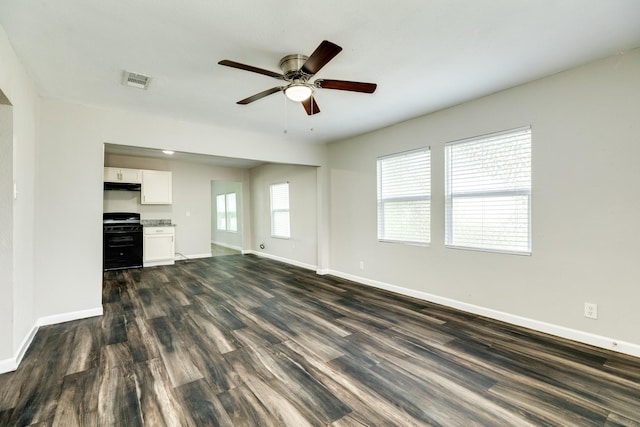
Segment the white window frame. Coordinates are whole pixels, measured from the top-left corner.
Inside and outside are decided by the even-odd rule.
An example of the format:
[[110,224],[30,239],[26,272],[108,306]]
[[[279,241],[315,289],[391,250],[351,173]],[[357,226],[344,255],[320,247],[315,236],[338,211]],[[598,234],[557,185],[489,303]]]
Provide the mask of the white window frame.
[[[431,240],[431,151],[430,147],[424,147],[415,149],[389,155],[377,157],[377,197],[378,241],[383,242],[426,246],[430,246]],[[384,162],[390,160],[402,160],[403,157],[414,157],[413,162],[416,156],[421,154],[426,155],[426,163],[424,166],[426,169],[425,185],[420,194],[402,194],[402,190],[388,194],[384,194],[385,192],[383,183],[386,178],[384,174]],[[426,226],[426,234],[422,236],[415,235],[411,238],[402,239],[400,238],[393,238],[392,233],[387,233],[387,229],[394,224],[389,224],[385,215],[386,210],[384,205],[402,203],[405,202],[427,202]],[[396,183],[400,182],[407,177],[398,176]],[[396,223],[397,226],[401,225]]]
[[[237,232],[237,223],[238,219],[237,210],[237,196],[235,192],[231,193],[216,195],[216,226],[218,230],[230,232],[234,233]],[[229,207],[231,198],[233,198],[235,202],[234,204],[235,208],[235,227],[232,226],[232,220],[231,222],[232,212]]]
[[[271,237],[283,239],[291,239],[290,206],[290,189],[289,182],[282,182],[270,185],[270,201],[271,223]],[[284,200],[274,200],[274,195],[279,196],[278,192],[284,191],[286,185],[286,208],[282,206],[273,207],[276,203],[273,202],[281,202]],[[276,218],[286,218],[286,226],[284,230],[280,230],[277,223],[278,219]],[[283,231],[283,233],[279,232]]]
[[[532,135],[531,126],[518,128],[494,133],[452,142],[445,144],[445,246],[451,248],[520,255],[531,255],[532,251],[531,217],[532,159]],[[451,188],[452,172],[453,165],[450,153],[451,147],[461,144],[482,144],[502,137],[506,139],[523,133],[528,134],[529,164],[528,174],[529,174],[528,186],[501,190],[482,190],[454,193]],[[456,243],[454,234],[454,201],[466,198],[500,198],[513,197],[526,197],[527,209],[527,225],[526,248],[521,250],[501,248],[496,244],[475,245],[461,244]]]
[[[226,202],[225,207],[226,205],[226,220],[227,230],[225,231],[236,233],[238,229],[238,224],[237,201],[237,195],[234,191],[233,193],[229,193],[225,195]],[[232,212],[230,206],[230,202],[232,198],[234,207]],[[232,221],[232,215],[235,215],[235,227]]]
[[224,194],[217,194],[216,197],[216,226],[217,230],[223,231],[227,231],[227,224],[226,219],[227,221],[226,210],[226,198]]

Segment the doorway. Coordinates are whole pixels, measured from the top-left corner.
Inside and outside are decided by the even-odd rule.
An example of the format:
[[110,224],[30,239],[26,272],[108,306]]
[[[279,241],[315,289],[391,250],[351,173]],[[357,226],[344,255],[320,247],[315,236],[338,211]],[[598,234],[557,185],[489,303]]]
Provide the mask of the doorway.
[[213,180],[211,184],[211,250],[212,256],[223,256],[241,253],[243,240],[242,218],[243,204],[242,183],[234,181]]

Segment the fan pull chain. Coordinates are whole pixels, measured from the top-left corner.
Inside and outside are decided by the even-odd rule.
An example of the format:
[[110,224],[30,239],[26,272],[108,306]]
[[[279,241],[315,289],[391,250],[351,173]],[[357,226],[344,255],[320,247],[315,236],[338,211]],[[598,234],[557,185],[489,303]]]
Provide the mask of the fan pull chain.
[[284,132],[282,133],[287,134],[288,132],[288,120],[287,101],[287,97],[285,96],[283,96],[284,104]]

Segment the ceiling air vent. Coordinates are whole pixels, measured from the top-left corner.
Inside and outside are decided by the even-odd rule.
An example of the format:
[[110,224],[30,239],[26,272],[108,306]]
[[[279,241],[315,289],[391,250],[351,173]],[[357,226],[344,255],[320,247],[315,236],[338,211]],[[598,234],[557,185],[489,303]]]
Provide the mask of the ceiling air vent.
[[123,73],[123,77],[122,84],[128,86],[135,87],[141,89],[147,89],[151,79],[150,77],[145,75],[131,72],[125,70]]

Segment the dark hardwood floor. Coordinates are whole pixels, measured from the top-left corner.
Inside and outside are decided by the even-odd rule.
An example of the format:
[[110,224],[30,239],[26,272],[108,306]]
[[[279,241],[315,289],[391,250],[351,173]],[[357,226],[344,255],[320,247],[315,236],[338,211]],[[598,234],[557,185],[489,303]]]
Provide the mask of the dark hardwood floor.
[[241,251],[211,243],[211,256],[215,257],[220,256],[235,255],[239,255]]
[[345,281],[254,256],[231,255],[183,262],[170,266],[105,273],[104,280],[104,316],[40,328],[18,371],[0,375],[0,426],[164,426],[320,426],[509,425],[640,426],[640,359],[609,352]]

